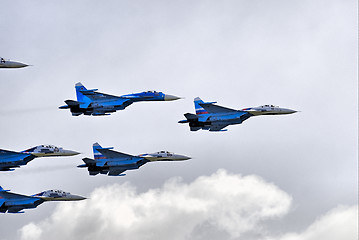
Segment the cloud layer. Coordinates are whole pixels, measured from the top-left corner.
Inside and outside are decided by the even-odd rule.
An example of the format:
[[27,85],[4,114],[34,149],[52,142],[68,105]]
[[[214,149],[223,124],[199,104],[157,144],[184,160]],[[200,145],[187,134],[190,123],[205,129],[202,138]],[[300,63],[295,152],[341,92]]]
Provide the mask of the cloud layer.
[[358,239],[358,205],[353,206],[338,206],[337,208],[333,209],[323,216],[321,217],[301,233],[290,233],[286,234],[280,238],[276,238],[274,239],[287,240],[314,240],[321,239],[332,240],[341,239],[350,240],[354,240]]
[[261,222],[286,215],[291,206],[291,197],[276,186],[263,180],[257,176],[244,176],[231,174],[223,170],[219,170],[210,176],[201,176],[189,184],[183,183],[180,178],[174,178],[167,181],[161,188],[149,190],[143,193],[138,193],[130,183],[111,185],[94,190],[89,199],[81,202],[60,204],[51,217],[41,222],[28,224],[20,230],[21,239],[48,239],[48,235],[53,239],[122,239],[180,239],[237,238],[244,234],[259,232]]

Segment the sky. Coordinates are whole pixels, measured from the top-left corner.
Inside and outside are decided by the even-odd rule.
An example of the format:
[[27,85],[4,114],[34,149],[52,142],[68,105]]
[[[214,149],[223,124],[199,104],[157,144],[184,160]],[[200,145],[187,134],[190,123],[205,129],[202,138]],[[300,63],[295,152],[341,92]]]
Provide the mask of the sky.
[[[82,202],[45,203],[22,214],[1,214],[0,219],[1,240],[16,239],[92,239],[209,239],[264,239],[269,240],[358,239],[358,23],[358,3],[351,0],[315,0],[165,1],[161,0],[109,1],[80,0],[76,1],[13,0],[2,3],[0,29],[0,56],[33,65],[22,69],[0,69],[0,134],[0,149],[19,151],[41,144],[52,144],[83,153],[72,157],[39,158],[14,171],[0,173],[0,185],[17,193],[31,194],[50,189],[60,189],[90,198]],[[190,132],[188,126],[176,123],[188,112],[194,112],[193,100],[196,96],[235,109],[272,104],[301,111],[287,116],[261,116],[251,118],[240,125],[229,126],[227,132]],[[152,90],[183,97],[178,101],[136,103],[109,116],[95,117],[82,116],[72,117],[69,111],[57,109],[68,99],[76,99],[74,86],[77,82],[105,93],[116,95]],[[137,154],[166,150],[193,157],[189,161],[149,163],[123,177],[89,176],[86,169],[76,168],[84,157],[92,157],[92,144],[96,142],[124,153]]]

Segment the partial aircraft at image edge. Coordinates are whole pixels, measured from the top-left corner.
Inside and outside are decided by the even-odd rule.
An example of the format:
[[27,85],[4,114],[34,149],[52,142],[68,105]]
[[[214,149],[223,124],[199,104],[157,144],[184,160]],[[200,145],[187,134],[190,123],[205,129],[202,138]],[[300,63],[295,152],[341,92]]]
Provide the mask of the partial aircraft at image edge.
[[58,107],[61,109],[70,109],[72,116],[78,116],[83,114],[90,116],[98,116],[109,115],[114,112],[118,110],[123,110],[130,105],[135,102],[146,101],[170,101],[180,99],[180,97],[175,96],[162,93],[163,92],[150,91],[130,94],[126,95],[118,96],[111,95],[99,92],[96,91],[99,89],[94,89],[88,90],[79,82],[75,85],[77,101],[73,100],[65,100],[66,105]]
[[291,114],[297,112],[297,111],[291,109],[281,108],[277,106],[271,105],[265,105],[257,107],[247,108],[241,110],[237,110],[224,107],[214,104],[217,102],[203,102],[198,96],[194,100],[196,114],[188,113],[184,114],[186,120],[179,121],[179,123],[189,123],[190,129],[192,131],[204,130],[215,131],[227,131],[224,128],[230,125],[240,124],[244,121],[253,116],[266,115],[272,115]]
[[162,151],[154,153],[147,154],[143,154],[136,156],[114,151],[112,147],[108,148],[102,148],[98,143],[94,143],[93,146],[94,159],[87,158],[83,158],[84,164],[77,166],[80,168],[88,168],[89,174],[90,175],[104,174],[110,176],[124,176],[123,172],[130,170],[139,169],[143,165],[149,162],[160,161],[181,161],[191,159],[190,157],[185,156],[172,153],[166,151]]
[[5,59],[1,57],[0,60],[0,68],[21,68],[29,66],[29,65],[19,62],[14,61],[6,60]]
[[0,185],[0,213],[25,213],[20,210],[27,209],[35,208],[39,205],[46,201],[78,201],[86,199],[85,197],[70,194],[69,192],[65,192],[61,190],[50,190],[42,192],[29,196],[13,193],[9,192],[9,190],[4,190]]
[[14,169],[26,164],[35,158],[40,157],[44,157],[67,156],[73,156],[81,153],[70,150],[65,149],[51,145],[41,145],[19,152],[0,149],[0,171],[13,171]]

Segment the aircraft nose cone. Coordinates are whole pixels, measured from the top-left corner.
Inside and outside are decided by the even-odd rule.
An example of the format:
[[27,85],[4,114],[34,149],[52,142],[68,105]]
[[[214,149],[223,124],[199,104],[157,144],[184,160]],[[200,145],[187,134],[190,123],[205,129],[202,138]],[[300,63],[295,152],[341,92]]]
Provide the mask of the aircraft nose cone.
[[164,98],[165,101],[169,101],[181,99],[182,98],[172,95],[170,95],[166,94]]
[[80,154],[80,153],[75,151],[69,150],[64,150],[64,153],[69,156],[72,156]]
[[22,63],[17,63],[16,66],[20,68],[29,66],[29,65]]
[[182,160],[188,160],[192,158],[184,155],[179,155],[179,158],[177,159]]
[[298,111],[290,109],[287,109],[284,111],[288,114],[296,113]]
[[73,201],[78,201],[87,199],[87,198],[77,195],[73,195],[71,194],[68,198]]

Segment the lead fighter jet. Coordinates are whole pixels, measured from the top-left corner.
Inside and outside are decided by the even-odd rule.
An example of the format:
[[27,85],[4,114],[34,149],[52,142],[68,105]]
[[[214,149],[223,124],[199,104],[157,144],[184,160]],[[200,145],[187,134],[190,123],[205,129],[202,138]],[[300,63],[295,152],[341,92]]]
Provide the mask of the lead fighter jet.
[[87,158],[83,158],[84,164],[77,166],[83,168],[88,168],[89,174],[92,175],[103,174],[107,174],[110,176],[124,176],[123,172],[140,168],[143,165],[149,162],[160,161],[178,161],[187,160],[191,158],[186,156],[172,153],[165,151],[149,154],[144,154],[136,156],[114,151],[110,149],[113,147],[107,148],[102,148],[98,143],[94,143],[93,146],[94,159]]
[[98,89],[93,89],[89,90],[84,87],[80,82],[75,85],[77,101],[71,100],[65,100],[66,105],[58,107],[61,109],[70,109],[73,116],[78,116],[82,114],[95,116],[108,115],[119,110],[124,110],[128,106],[135,102],[146,101],[168,101],[180,99],[181,98],[171,95],[165,94],[161,92],[151,91],[144,92],[125,95],[119,96],[115,96],[103,93],[97,92]]
[[29,196],[13,193],[9,192],[9,190],[4,190],[0,185],[0,212],[4,213],[8,212],[9,213],[25,213],[20,210],[34,208],[46,201],[77,201],[86,199],[85,197],[70,194],[69,192],[65,192],[61,190],[50,190]]
[[291,114],[297,112],[297,111],[276,106],[272,105],[265,105],[257,107],[250,108],[246,108],[241,110],[237,110],[215,105],[216,102],[204,102],[198,97],[194,99],[196,114],[188,113],[184,114],[186,120],[179,121],[179,123],[189,123],[190,129],[192,131],[197,131],[201,129],[205,130],[214,131],[226,131],[226,129],[222,130],[229,125],[240,124],[244,121],[253,116],[266,115],[270,115]]
[[16,168],[22,166],[20,165],[25,165],[32,160],[37,157],[42,157],[65,156],[72,156],[80,153],[70,150],[66,150],[62,148],[51,145],[40,145],[35,147],[19,152],[12,151],[0,149],[0,171],[12,171]]

